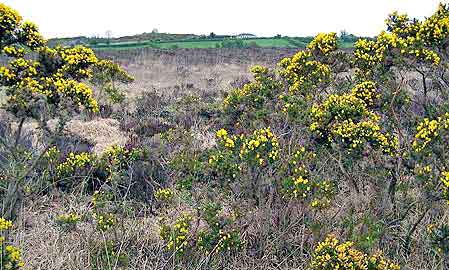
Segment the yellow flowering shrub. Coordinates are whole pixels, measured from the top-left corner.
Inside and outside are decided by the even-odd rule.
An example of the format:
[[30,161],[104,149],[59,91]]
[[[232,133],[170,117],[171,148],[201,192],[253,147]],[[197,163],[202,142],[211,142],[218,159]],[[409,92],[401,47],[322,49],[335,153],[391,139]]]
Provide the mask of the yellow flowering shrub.
[[75,213],[71,213],[67,214],[62,214],[57,216],[56,219],[56,224],[66,231],[74,230],[76,227],[76,226],[81,219],[81,217]]
[[32,49],[40,48],[40,47],[44,45],[46,41],[44,39],[39,32],[37,25],[31,22],[24,22],[20,27],[20,31],[18,35],[19,40],[24,41],[24,44],[28,47]]
[[5,231],[11,228],[13,224],[12,223],[11,221],[5,219],[0,217],[0,231]]
[[312,191],[312,181],[310,181],[310,173],[306,165],[306,161],[311,158],[313,158],[313,154],[306,151],[305,147],[300,147],[300,149],[296,151],[291,159],[288,164],[288,168],[287,168],[289,176],[283,180],[283,189],[286,195],[304,199],[308,197]]
[[240,236],[236,231],[225,232],[221,230],[217,231],[209,232],[209,233],[203,230],[199,232],[198,241],[199,248],[207,254],[212,252],[216,253],[233,251],[234,250],[239,249],[241,245],[241,241]]
[[272,112],[266,110],[268,104],[273,101],[275,96],[282,90],[282,84],[279,82],[268,68],[256,65],[250,69],[253,74],[254,80],[246,84],[241,88],[234,89],[226,96],[223,102],[223,108],[225,113],[233,117],[233,119],[239,118],[243,121],[248,120],[249,117],[256,118],[264,117]]
[[385,21],[387,28],[388,31],[391,32],[399,37],[403,38],[408,36],[415,35],[419,30],[419,22],[410,20],[409,16],[405,14],[400,14],[396,11],[391,14],[388,17]]
[[172,190],[169,188],[164,188],[156,191],[154,195],[157,200],[162,201],[168,202],[169,201],[173,198],[174,194]]
[[0,5],[0,14],[3,16],[0,16],[0,29],[2,33],[5,33],[2,35],[8,35],[10,36],[14,34],[13,32],[18,28],[22,20],[22,18],[19,13],[15,10],[2,3]]
[[412,145],[412,157],[415,164],[414,174],[419,182],[425,189],[425,194],[430,202],[436,202],[443,200],[449,203],[449,174],[447,169],[448,163],[446,156],[449,125],[449,112],[433,119],[425,118],[416,126],[416,131]]
[[380,253],[375,254],[370,256],[355,248],[353,242],[345,242],[341,243],[335,236],[329,235],[326,239],[318,244],[315,249],[312,256],[311,267],[312,270],[366,270],[364,269],[373,270],[399,270],[400,266],[383,257]]
[[411,19],[406,15],[395,12],[390,15],[386,21],[387,30],[380,33],[375,40],[370,40],[362,39],[356,42],[354,53],[355,66],[359,69],[358,75],[363,78],[371,78],[376,69],[385,66],[387,57],[394,57],[398,58],[403,62],[410,59],[410,64],[421,63],[433,65],[438,65],[441,61],[441,57],[439,49],[445,47],[445,42],[449,36],[449,6],[446,4],[440,4],[438,10],[431,16],[422,21]]
[[118,170],[122,170],[127,167],[130,163],[139,159],[144,153],[138,149],[116,145],[112,145],[102,154],[101,159],[107,162],[109,166],[114,167]]
[[248,188],[253,190],[259,180],[262,179],[261,176],[273,170],[279,162],[280,148],[278,138],[272,133],[270,128],[255,129],[252,133],[238,135],[230,134],[224,129],[218,130],[216,134],[218,140],[216,146],[208,152],[208,175],[223,186],[229,187],[233,184],[241,185],[246,191],[251,192]]
[[302,96],[286,94],[282,94],[278,96],[278,105],[281,106],[281,110],[284,114],[288,116],[291,122],[303,123],[307,117],[307,108],[309,108],[311,102],[303,97]]
[[93,220],[96,226],[96,229],[102,232],[108,231],[114,228],[117,223],[117,218],[114,212],[115,210],[113,206],[113,196],[111,192],[101,191],[96,190],[92,197],[93,212],[92,215]]
[[56,168],[57,173],[60,177],[69,176],[70,176],[80,169],[84,169],[88,165],[92,164],[93,160],[94,160],[91,154],[85,152],[77,154],[70,152],[63,162],[59,164]]
[[436,44],[440,46],[444,43],[449,36],[449,5],[440,3],[438,8],[436,12],[432,16],[428,18],[422,23],[417,36],[421,39],[423,39],[426,45],[430,46]]
[[97,77],[101,74],[106,74],[109,78],[127,82],[132,79],[118,66],[109,61],[99,61],[92,49],[81,46],[77,46],[72,48],[64,47],[49,48],[40,34],[36,25],[30,22],[24,22],[18,12],[3,4],[0,4],[0,53],[12,58],[6,66],[0,66],[0,90],[6,92],[6,105],[8,111],[21,118],[31,117],[37,120],[41,119],[38,106],[42,101],[51,106],[49,113],[57,115],[63,111],[75,111],[81,108],[94,112],[99,110],[97,102],[90,87],[81,81],[93,77],[92,69],[96,66]]
[[277,160],[279,156],[279,144],[276,136],[271,132],[270,128],[264,128],[262,129],[256,130],[250,135],[228,135],[228,132],[224,129],[217,131],[216,135],[219,140],[219,145],[223,151],[222,151],[217,155],[210,156],[209,163],[213,164],[226,157],[226,152],[231,154],[231,157],[237,158],[241,161],[245,161],[256,166],[265,166]]
[[6,56],[11,57],[18,58],[22,58],[25,54],[25,49],[21,48],[17,46],[5,46],[2,51]]
[[340,143],[346,147],[349,152],[356,150],[362,150],[364,145],[367,144],[379,149],[384,153],[390,155],[395,155],[398,145],[398,141],[397,137],[392,136],[388,133],[382,132],[382,128],[377,121],[369,120],[358,122],[357,123],[350,120],[346,120],[332,126],[331,135],[328,140]]
[[[177,255],[190,255],[195,251],[199,251],[208,255],[212,253],[216,254],[224,252],[235,251],[241,247],[241,241],[239,231],[234,227],[235,220],[234,216],[228,213],[224,213],[223,208],[219,203],[208,201],[196,206],[197,214],[195,217],[188,213],[183,213],[171,222],[171,218],[164,217],[160,219],[160,238],[164,241],[166,250],[172,252]],[[196,227],[192,226],[196,223]]]
[[330,94],[322,104],[314,105],[311,110],[311,116],[312,122],[309,127],[310,129],[318,138],[326,140],[330,143],[338,143],[344,146],[350,152],[357,150],[362,150],[367,143],[376,148],[380,149],[387,154],[393,155],[398,145],[397,138],[387,133],[383,132],[379,123],[380,119],[379,115],[370,110],[367,103],[372,104],[377,96],[374,83],[370,82],[364,82],[355,86],[350,94]]
[[367,106],[373,106],[378,99],[380,98],[380,94],[377,89],[376,84],[375,82],[371,81],[365,81],[358,84],[351,90],[351,94],[353,95],[357,98],[364,101]]
[[250,161],[252,163],[262,166],[269,164],[277,160],[279,156],[279,144],[276,136],[271,132],[270,128],[265,128],[263,129],[255,130],[251,136],[247,136],[244,139],[239,152],[239,157],[244,160]]
[[392,13],[386,21],[387,25],[389,31],[401,38],[408,38],[413,37],[418,42],[420,42],[427,46],[437,45],[441,45],[449,35],[449,12],[448,5],[440,3],[440,4],[436,12],[431,16],[422,21],[412,20],[405,14],[400,14],[396,12]]
[[111,213],[95,213],[91,216],[95,219],[97,229],[103,232],[105,232],[112,228],[117,222],[116,219],[115,215]]
[[14,270],[23,269],[24,263],[22,260],[21,253],[20,249],[14,246],[7,243],[8,231],[12,226],[12,222],[1,217],[0,218],[0,253],[1,251],[0,258],[0,265],[1,269],[9,269]]
[[311,125],[311,130],[316,131],[326,128],[326,125],[331,124],[336,121],[341,121],[349,119],[371,118],[375,120],[376,115],[368,109],[366,103],[361,99],[357,97],[353,94],[332,94],[327,97],[325,101],[321,104],[314,104],[311,110],[311,117],[314,121]]
[[193,219],[191,215],[187,214],[183,214],[176,219],[175,223],[171,225],[166,223],[165,219],[161,221],[160,234],[161,239],[166,243],[166,250],[172,251],[176,254],[182,255],[186,251],[189,246],[189,239],[192,219]]
[[429,165],[424,166],[418,165],[417,165],[414,170],[416,175],[419,176],[425,176],[431,173],[432,173],[432,167]]
[[[99,109],[91,89],[79,81],[92,76],[90,67],[98,61],[94,53],[91,49],[79,46],[72,48],[57,47],[53,49],[48,48],[38,32],[36,25],[26,22],[22,24],[20,16],[2,4],[0,11],[0,17],[4,20],[9,20],[4,27],[8,29],[5,36],[0,36],[0,39],[8,40],[7,46],[0,45],[0,51],[13,58],[8,65],[0,68],[0,85],[6,86],[7,102],[10,111],[19,117],[37,117],[33,111],[33,107],[36,102],[44,97],[48,104],[57,106],[66,101],[71,101],[74,108],[83,106],[87,109],[95,112]],[[25,46],[35,52],[37,60],[24,60],[28,52],[20,46]]]
[[232,151],[227,151],[219,150],[213,152],[209,155],[208,164],[217,175],[219,179],[223,179],[229,182],[235,180],[240,174],[242,168],[234,152]]
[[281,69],[279,72],[282,78],[283,78],[289,83],[289,90],[291,94],[295,94],[311,98],[310,95],[314,95],[313,89],[329,81],[331,77],[331,70],[329,66],[316,60],[313,55],[308,49],[303,51],[300,51],[291,58],[284,58],[278,63]]
[[1,40],[9,41],[9,44],[19,42],[28,47],[34,49],[42,46],[45,42],[41,35],[39,34],[38,29],[36,25],[30,22],[23,22],[23,20],[19,13],[15,10],[0,2],[0,32],[2,33],[0,37]]
[[332,182],[328,180],[321,180],[313,182],[313,186],[314,190],[313,191],[313,198],[310,202],[309,205],[313,208],[319,210],[325,209],[329,207],[331,204],[333,198],[336,194],[336,190],[335,183]]
[[319,33],[310,43],[307,47],[309,49],[315,52],[318,52],[324,55],[327,55],[332,52],[336,50],[337,50],[337,34],[333,32],[331,33]]
[[300,147],[299,150],[295,151],[288,163],[286,171],[286,176],[282,181],[282,192],[284,193],[284,197],[289,197],[301,200],[309,204],[312,208],[321,209],[328,207],[334,194],[334,186],[330,181],[318,179],[312,175],[315,173],[310,169],[315,162],[316,154],[311,151],[307,151],[305,147]]
[[431,146],[433,144],[439,139],[443,138],[444,135],[447,135],[447,131],[449,128],[449,113],[445,113],[444,115],[432,120],[425,118],[417,125],[416,131],[415,138],[412,145],[416,152],[420,152]]
[[[240,116],[240,122],[248,122],[255,119],[267,119],[274,116],[279,106],[281,106],[281,111],[289,116],[291,121],[299,121],[304,117],[303,113],[307,110],[311,100],[316,97],[315,91],[320,87],[325,87],[330,81],[332,73],[329,65],[323,62],[319,61],[320,56],[327,56],[337,49],[337,41],[335,32],[327,34],[319,34],[311,42],[306,50],[300,51],[292,57],[282,59],[278,64],[279,68],[276,76],[267,68],[260,66],[254,66],[251,70],[254,75],[254,81],[245,85],[240,89],[236,89],[230,92],[224,100],[224,112],[228,115],[234,115],[233,121],[237,120],[235,115]],[[288,93],[285,92],[288,85]]]
[[229,228],[233,221],[222,214],[222,207],[217,203],[207,203],[199,209],[201,218],[206,222],[208,228],[204,228],[199,231],[197,237],[197,245],[199,249],[207,254],[212,252],[217,253],[234,250],[240,248],[241,244],[240,236],[238,232]]
[[386,56],[386,48],[375,41],[371,40],[364,39],[360,39],[355,43],[354,54],[354,59],[355,65],[359,70],[359,76],[362,74],[367,77],[370,77],[372,73],[384,60]]
[[116,184],[126,177],[126,171],[138,161],[144,159],[144,152],[136,148],[113,145],[108,148],[100,155],[88,152],[79,152],[81,153],[70,152],[63,156],[57,147],[50,147],[46,152],[41,161],[43,167],[41,172],[41,176],[46,178],[57,187],[64,188],[71,188],[76,186],[79,180],[83,181],[87,180],[94,185],[87,187],[91,191],[97,189],[101,183],[112,183]]
[[441,184],[442,195],[443,197],[448,203],[449,205],[449,172],[445,171],[443,171],[440,178]]

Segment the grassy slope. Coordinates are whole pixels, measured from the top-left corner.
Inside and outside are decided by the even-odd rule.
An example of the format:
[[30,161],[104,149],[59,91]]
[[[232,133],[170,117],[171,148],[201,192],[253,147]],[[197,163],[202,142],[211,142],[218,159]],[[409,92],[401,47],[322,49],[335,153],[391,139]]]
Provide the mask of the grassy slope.
[[[127,42],[113,43],[108,45],[106,44],[99,44],[93,48],[99,49],[103,49],[107,50],[114,49],[131,49],[149,47],[159,48],[163,49],[178,48],[215,48],[217,44],[221,42],[220,40],[181,40],[177,41],[168,41],[156,42],[152,41],[142,42]],[[274,38],[258,38],[254,39],[246,39],[242,41],[248,45],[256,43],[255,44],[260,47],[287,48],[302,48],[306,47],[307,43],[305,42],[290,38],[282,38],[278,39]],[[351,43],[341,43],[341,48],[349,48],[354,45]]]

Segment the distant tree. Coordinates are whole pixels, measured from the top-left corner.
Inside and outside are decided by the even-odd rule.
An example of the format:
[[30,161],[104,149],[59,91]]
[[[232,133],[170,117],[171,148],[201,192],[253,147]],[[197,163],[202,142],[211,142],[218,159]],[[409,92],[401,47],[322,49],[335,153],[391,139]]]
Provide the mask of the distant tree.
[[260,47],[257,43],[256,41],[252,41],[245,46],[251,48],[256,48]]
[[88,43],[91,45],[97,45],[99,42],[99,37],[95,35],[91,36],[88,40]]
[[281,34],[277,34],[274,38],[278,39],[282,38]]
[[246,45],[243,40],[239,39],[226,39],[222,41],[220,45],[221,45],[222,48],[242,48],[246,47]]
[[345,30],[342,30],[339,35],[340,40],[344,42],[355,42],[358,38],[358,37],[354,35],[349,33]]
[[111,41],[112,37],[112,32],[111,30],[107,30],[105,34],[106,39],[106,43],[109,45]]
[[209,38],[216,38],[216,34],[213,32],[212,31],[209,35]]
[[342,39],[347,38],[345,37],[349,36],[349,33],[345,30],[341,30],[343,31],[340,31],[339,37]]
[[153,28],[152,32],[150,33],[155,34],[159,33],[158,29],[157,28]]

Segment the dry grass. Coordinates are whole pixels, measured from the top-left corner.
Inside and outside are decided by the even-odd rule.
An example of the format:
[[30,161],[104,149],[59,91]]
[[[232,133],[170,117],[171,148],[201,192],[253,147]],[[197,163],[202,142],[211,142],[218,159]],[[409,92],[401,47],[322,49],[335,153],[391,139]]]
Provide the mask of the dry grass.
[[88,141],[94,146],[92,150],[95,154],[100,154],[103,152],[109,147],[113,145],[117,145],[124,146],[127,140],[127,136],[124,132],[120,130],[120,123],[114,119],[97,118],[89,121],[73,120],[67,123],[66,128],[66,133],[75,135]]

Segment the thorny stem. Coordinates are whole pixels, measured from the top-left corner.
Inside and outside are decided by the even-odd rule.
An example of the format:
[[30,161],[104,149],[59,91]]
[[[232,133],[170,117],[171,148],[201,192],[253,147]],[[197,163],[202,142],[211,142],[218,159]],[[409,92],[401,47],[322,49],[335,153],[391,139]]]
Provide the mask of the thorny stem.
[[23,129],[23,125],[25,121],[25,117],[22,117],[20,120],[16,134],[15,138],[14,149],[16,149],[20,141],[21,137],[22,129]]

